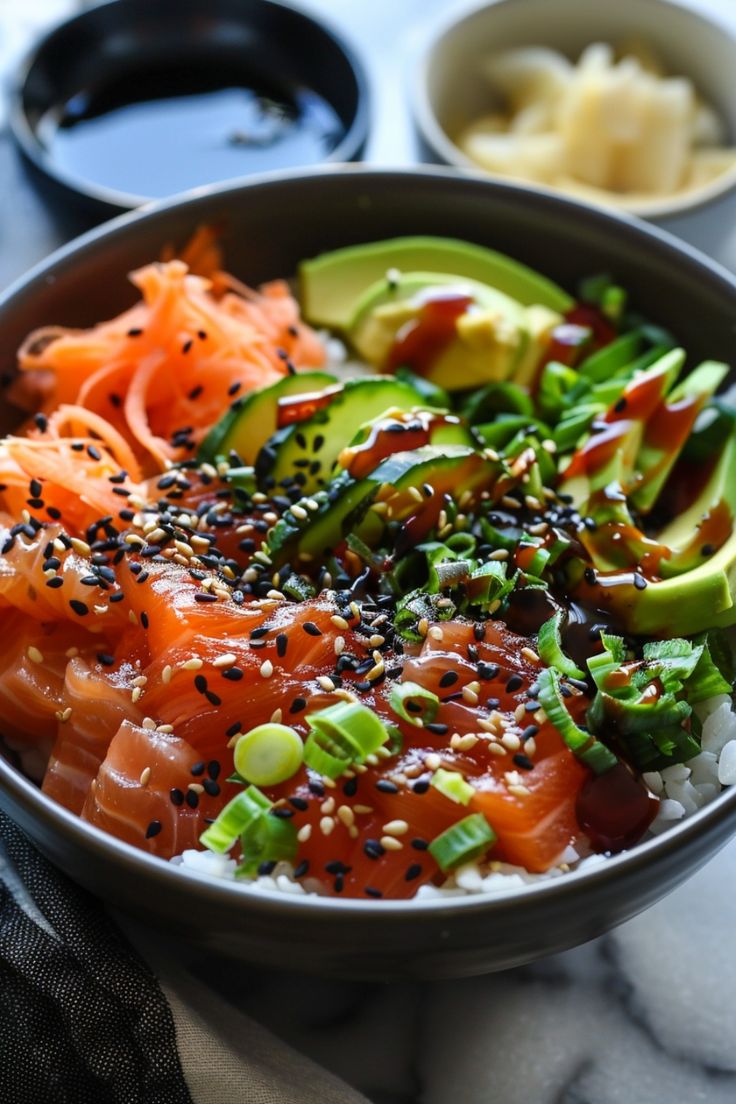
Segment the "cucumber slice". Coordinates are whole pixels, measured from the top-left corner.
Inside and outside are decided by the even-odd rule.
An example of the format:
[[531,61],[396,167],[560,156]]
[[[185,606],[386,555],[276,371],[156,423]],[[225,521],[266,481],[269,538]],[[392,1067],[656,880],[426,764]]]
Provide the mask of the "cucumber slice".
[[392,408],[407,411],[423,404],[413,387],[389,377],[369,377],[364,379],[348,381],[327,406],[318,410],[306,421],[277,430],[261,448],[255,463],[256,475],[262,487],[269,489],[295,477],[306,492],[326,486],[338,455],[363,424]]
[[[276,567],[285,562],[319,562],[340,543],[348,532],[353,532],[369,546],[375,546],[389,521],[401,522],[414,515],[426,514],[413,537],[422,536],[434,526],[445,494],[461,495],[465,491],[481,490],[493,487],[502,471],[501,463],[491,462],[479,452],[461,445],[446,445],[442,447],[428,446],[408,452],[399,452],[382,461],[368,477],[356,481],[345,472],[333,481],[328,491],[319,492],[310,499],[312,506],[303,510],[307,517],[302,519],[287,510],[269,534],[269,554]],[[380,492],[382,506],[380,513],[371,509]],[[423,491],[424,505],[412,492],[415,488]]]
[[224,415],[212,428],[200,446],[199,459],[211,462],[220,457],[226,457],[233,449],[246,464],[253,464],[260,448],[277,429],[278,400],[283,397],[320,391],[336,382],[335,377],[325,372],[303,372],[284,377],[272,385],[250,393],[243,399],[235,401]]

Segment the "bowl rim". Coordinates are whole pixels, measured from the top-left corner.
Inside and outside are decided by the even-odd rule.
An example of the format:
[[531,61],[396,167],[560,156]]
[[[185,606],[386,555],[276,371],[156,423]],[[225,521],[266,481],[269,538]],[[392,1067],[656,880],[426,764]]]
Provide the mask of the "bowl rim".
[[[627,214],[646,219],[668,218],[697,211],[736,189],[736,164],[726,169],[706,184],[669,196],[647,198],[628,202],[624,198],[610,204],[593,196],[589,197],[541,183],[528,182],[512,176],[481,169],[451,138],[440,123],[430,101],[429,88],[430,72],[445,37],[487,12],[519,4],[520,0],[475,0],[471,7],[449,17],[444,13],[435,21],[416,62],[410,82],[411,111],[416,129],[429,150],[446,164],[482,173],[486,179],[494,182],[523,184],[535,191],[554,196],[563,195],[610,212]],[[719,16],[701,12],[677,0],[638,0],[662,11],[662,19],[666,18],[668,10],[675,10],[704,28],[716,32],[729,41],[736,60],[736,33]],[[736,134],[732,143],[736,148]]]
[[[339,915],[342,922],[361,924],[365,918],[390,915],[397,921],[412,922],[418,913],[439,915],[514,912],[524,901],[572,903],[579,891],[623,880],[696,842],[699,835],[712,833],[728,821],[736,832],[736,786],[724,789],[713,801],[654,837],[593,865],[505,892],[379,901],[250,889],[244,884],[207,875],[163,860],[105,833],[56,803],[0,754],[0,790],[30,818],[42,823],[51,833],[68,837],[76,849],[92,851],[100,858],[157,881],[175,891],[187,888],[199,894],[202,903],[242,909],[244,918],[249,911],[266,916],[313,918],[322,911]],[[405,181],[485,190],[516,203],[532,203],[575,214],[579,224],[587,222],[657,246],[661,250],[700,269],[702,274],[724,286],[736,298],[736,276],[696,249],[666,231],[629,216],[599,208],[560,194],[548,194],[512,183],[491,181],[482,173],[461,173],[446,167],[393,168],[356,164],[331,165],[254,175],[245,180],[205,186],[120,215],[65,244],[16,280],[0,296],[0,331],[5,313],[19,300],[55,280],[57,272],[88,252],[122,237],[139,223],[154,223],[161,215],[192,208],[194,221],[201,216],[197,209],[230,194],[257,189],[277,190],[304,181],[357,177],[365,188],[382,182],[401,185]]]
[[[190,189],[159,198],[141,195],[95,182],[62,167],[39,139],[25,109],[25,93],[28,80],[37,62],[52,44],[55,36],[66,28],[81,25],[105,9],[126,10],[125,0],[100,0],[70,16],[57,20],[38,35],[13,69],[8,80],[6,96],[9,129],[18,147],[31,164],[46,177],[78,197],[120,212],[131,211],[181,195],[189,194]],[[367,70],[355,45],[327,19],[288,0],[250,0],[259,6],[292,16],[324,35],[336,52],[342,54],[355,80],[357,92],[355,113],[340,142],[318,164],[326,164],[347,162],[360,155],[370,135],[372,91]],[[201,186],[212,187],[233,182],[241,183],[263,173],[259,172]],[[247,12],[240,17],[245,25],[248,21]]]

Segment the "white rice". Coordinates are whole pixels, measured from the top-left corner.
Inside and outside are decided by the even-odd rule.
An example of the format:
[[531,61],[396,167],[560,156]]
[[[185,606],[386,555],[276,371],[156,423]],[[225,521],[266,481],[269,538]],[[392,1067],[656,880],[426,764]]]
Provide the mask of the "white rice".
[[[700,753],[689,762],[646,773],[642,777],[649,790],[660,799],[658,812],[649,830],[651,835],[661,834],[675,822],[683,820],[716,798],[724,787],[736,784],[736,714],[733,700],[723,694],[697,706],[696,711],[703,725]],[[424,885],[417,890],[417,899],[506,893],[531,884],[560,877],[572,869],[581,870],[606,861],[609,856],[598,854],[584,854],[570,846],[559,859],[558,864],[545,873],[536,874],[519,867],[496,861],[468,863],[455,870],[442,886]],[[294,880],[292,867],[287,863],[279,863],[271,875],[238,880],[246,892],[320,893],[319,884],[309,879]],[[170,860],[213,878],[235,879],[236,862],[229,857],[192,849]]]

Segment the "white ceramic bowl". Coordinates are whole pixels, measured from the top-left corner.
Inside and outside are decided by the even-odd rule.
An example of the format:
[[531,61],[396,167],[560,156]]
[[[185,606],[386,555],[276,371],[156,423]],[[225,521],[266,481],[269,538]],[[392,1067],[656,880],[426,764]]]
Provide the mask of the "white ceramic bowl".
[[[666,0],[496,0],[438,27],[420,60],[413,88],[414,119],[425,151],[433,159],[463,168],[479,168],[451,139],[468,123],[489,110],[489,87],[482,68],[488,55],[513,47],[539,45],[555,48],[575,61],[586,46],[597,41],[615,45],[636,38],[652,48],[669,74],[689,77],[704,100],[714,107],[727,126],[730,144],[736,146],[736,40],[726,27],[695,11]],[[736,189],[736,165],[702,187],[672,195],[628,202],[624,196],[613,203],[618,209],[652,219],[680,214],[702,205]],[[723,0],[724,5],[733,5],[736,16],[736,0]],[[490,178],[503,179],[498,174],[486,173]]]

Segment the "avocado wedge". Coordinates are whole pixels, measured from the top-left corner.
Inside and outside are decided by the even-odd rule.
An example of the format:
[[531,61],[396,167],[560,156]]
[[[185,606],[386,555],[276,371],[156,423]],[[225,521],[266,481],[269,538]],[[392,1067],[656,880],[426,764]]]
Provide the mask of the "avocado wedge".
[[538,304],[563,313],[573,305],[573,300],[564,290],[526,266],[498,252],[462,240],[429,236],[411,236],[391,239],[334,250],[302,263],[299,270],[300,297],[305,317],[313,324],[344,330],[352,317],[356,303],[369,286],[384,278],[388,270],[453,273],[457,277],[472,279],[494,288],[525,306]]

